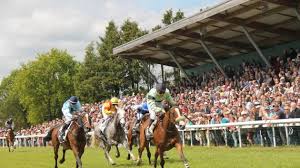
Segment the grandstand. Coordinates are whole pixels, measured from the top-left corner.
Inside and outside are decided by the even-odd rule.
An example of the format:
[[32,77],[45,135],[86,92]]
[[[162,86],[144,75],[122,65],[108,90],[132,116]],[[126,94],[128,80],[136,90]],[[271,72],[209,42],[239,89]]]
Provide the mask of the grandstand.
[[242,59],[259,59],[269,66],[270,65],[268,56],[275,55],[282,52],[283,48],[286,48],[299,46],[299,35],[300,24],[299,5],[296,1],[292,0],[227,0],[213,7],[203,11],[146,35],[118,47],[114,48],[113,53],[128,59],[137,59],[154,63],[177,67],[185,74],[192,72],[198,72],[205,67],[210,67],[211,64],[215,65],[223,75],[225,75],[223,67],[219,64],[240,64]]

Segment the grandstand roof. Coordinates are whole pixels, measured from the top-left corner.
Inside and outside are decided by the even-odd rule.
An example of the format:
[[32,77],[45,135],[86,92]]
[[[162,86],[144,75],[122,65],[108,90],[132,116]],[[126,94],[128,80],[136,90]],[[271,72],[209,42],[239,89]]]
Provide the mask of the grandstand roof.
[[192,68],[212,61],[201,45],[200,38],[204,41],[217,60],[224,59],[234,56],[249,53],[256,50],[251,44],[244,33],[241,26],[245,27],[261,49],[268,48],[275,45],[297,40],[300,38],[300,17],[296,9],[299,9],[299,4],[294,0],[227,0],[215,6],[184,19],[134,40],[113,49],[113,53],[121,56],[125,58],[146,60],[150,62],[173,66],[177,65],[166,51],[172,51],[176,54],[176,58],[183,68]]

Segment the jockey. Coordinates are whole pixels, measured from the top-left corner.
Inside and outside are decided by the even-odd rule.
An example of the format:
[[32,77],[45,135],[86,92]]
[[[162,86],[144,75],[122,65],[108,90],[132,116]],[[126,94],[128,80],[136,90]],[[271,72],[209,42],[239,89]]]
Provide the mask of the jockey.
[[100,129],[102,134],[104,134],[104,131],[107,125],[110,118],[117,112],[117,108],[119,103],[119,99],[115,97],[114,97],[112,98],[110,99],[112,100],[109,100],[104,103],[103,102],[102,108],[102,112],[103,118],[102,120]]
[[65,118],[65,121],[63,126],[60,131],[61,132],[60,136],[60,140],[66,141],[65,140],[67,135],[66,130],[71,122],[73,116],[75,112],[79,112],[82,111],[81,105],[77,97],[76,96],[72,96],[63,104],[62,111],[62,112]]
[[163,83],[158,83],[155,88],[152,88],[149,92],[146,97],[148,106],[149,107],[150,117],[151,120],[146,132],[146,136],[148,140],[149,139],[153,137],[153,131],[155,126],[157,122],[157,118],[156,115],[158,114],[165,113],[165,108],[164,110],[162,101],[167,101],[171,106],[175,106],[176,104],[171,95],[169,90],[167,89],[165,84]]
[[144,115],[148,113],[149,113],[149,111],[148,106],[146,102],[143,102],[143,103],[135,107],[137,111],[137,119],[135,125],[133,129],[133,135],[136,135],[136,131],[137,132],[140,125],[140,122]]
[[7,130],[10,129],[14,130],[14,123],[12,118],[10,118],[5,122],[5,126]]

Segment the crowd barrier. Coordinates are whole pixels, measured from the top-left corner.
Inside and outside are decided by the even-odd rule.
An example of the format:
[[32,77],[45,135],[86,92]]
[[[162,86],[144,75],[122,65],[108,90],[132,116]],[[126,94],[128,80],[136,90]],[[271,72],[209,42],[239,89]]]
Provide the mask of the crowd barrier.
[[[196,125],[187,125],[184,130],[179,130],[182,140],[183,144],[186,144],[186,135],[190,133],[190,145],[193,146],[194,144],[193,135],[200,131],[205,131],[207,137],[210,131],[218,130],[222,130],[224,134],[225,138],[225,144],[228,145],[227,143],[228,127],[235,127],[237,130],[239,145],[239,147],[243,147],[242,146],[241,130],[246,129],[268,128],[272,130],[273,147],[277,147],[276,140],[276,133],[275,128],[279,127],[284,129],[285,137],[286,141],[286,145],[290,145],[290,141],[289,128],[296,127],[300,126],[300,119],[292,119],[270,120],[253,121],[245,122],[241,122],[221,124]],[[15,146],[20,147],[39,147],[44,145],[43,138],[45,135],[41,133],[40,135],[18,136],[15,137],[16,141],[15,142]],[[6,143],[5,137],[0,137],[0,146],[5,147]],[[207,146],[211,145],[210,138],[206,137],[207,141]],[[260,133],[261,145],[263,146],[262,134]]]

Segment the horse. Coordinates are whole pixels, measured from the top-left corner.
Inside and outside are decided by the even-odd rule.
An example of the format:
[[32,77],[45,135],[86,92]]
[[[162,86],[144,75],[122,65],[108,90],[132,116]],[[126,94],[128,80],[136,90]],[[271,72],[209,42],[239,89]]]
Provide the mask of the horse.
[[[164,162],[165,164],[163,153],[164,155],[164,152],[169,150],[175,147],[179,155],[181,160],[183,161],[185,168],[189,168],[189,165],[187,160],[183,152],[182,144],[181,139],[175,124],[177,119],[179,119],[181,115],[179,111],[176,107],[172,107],[171,109],[167,108],[165,108],[166,112],[158,117],[158,121],[153,134],[153,141],[156,147],[154,163],[154,167],[156,168],[157,164],[157,159],[159,155],[160,157],[160,164],[162,168],[164,167]],[[138,160],[137,164],[140,165],[141,161],[142,153],[145,147],[147,147],[149,142],[147,140],[145,134],[145,132],[150,123],[150,119],[149,114],[142,119],[142,122],[140,126],[140,140],[138,152],[139,153]],[[149,164],[151,164],[150,159],[151,155],[152,154],[148,155]]]
[[125,124],[125,117],[124,119],[125,111],[121,108],[117,108],[117,111],[108,122],[105,130],[104,131],[104,138],[100,133],[101,124],[95,127],[94,134],[93,138],[95,139],[93,141],[100,145],[99,146],[104,150],[105,156],[105,157],[111,165],[115,165],[115,163],[109,154],[110,151],[112,146],[115,146],[117,151],[116,155],[117,159],[120,155],[118,148],[118,144],[123,144],[123,145],[126,149],[134,161],[136,160],[135,157],[129,148],[128,141],[126,134],[123,128]]
[[[127,135],[129,147],[130,151],[132,151],[132,147],[135,142],[138,146],[139,144],[139,131],[136,132],[136,135],[133,135],[133,129],[135,125],[135,122],[131,122],[133,121],[129,122],[128,134]],[[151,162],[150,157],[151,159],[151,154],[150,150],[149,145],[146,145],[147,155],[149,159],[148,162],[149,160],[149,164],[151,164]],[[128,152],[127,160],[130,160],[130,155]],[[144,117],[147,116],[146,114]]]
[[55,127],[51,128],[49,133],[51,134],[51,140],[54,150],[55,168],[58,168],[57,163],[58,155],[58,151],[60,144],[63,146],[63,154],[62,158],[59,162],[60,164],[64,163],[66,150],[71,149],[76,159],[76,168],[82,168],[82,163],[81,158],[84,152],[84,149],[87,142],[86,137],[86,132],[90,131],[91,129],[91,121],[90,117],[87,113],[83,112],[80,114],[75,114],[69,126],[69,130],[66,137],[66,141],[64,143],[60,143],[58,138],[61,126],[61,124]]
[[8,129],[6,136],[6,142],[10,153],[11,149],[12,146],[12,152],[13,152],[15,148],[14,143],[15,137],[14,133],[12,129]]

